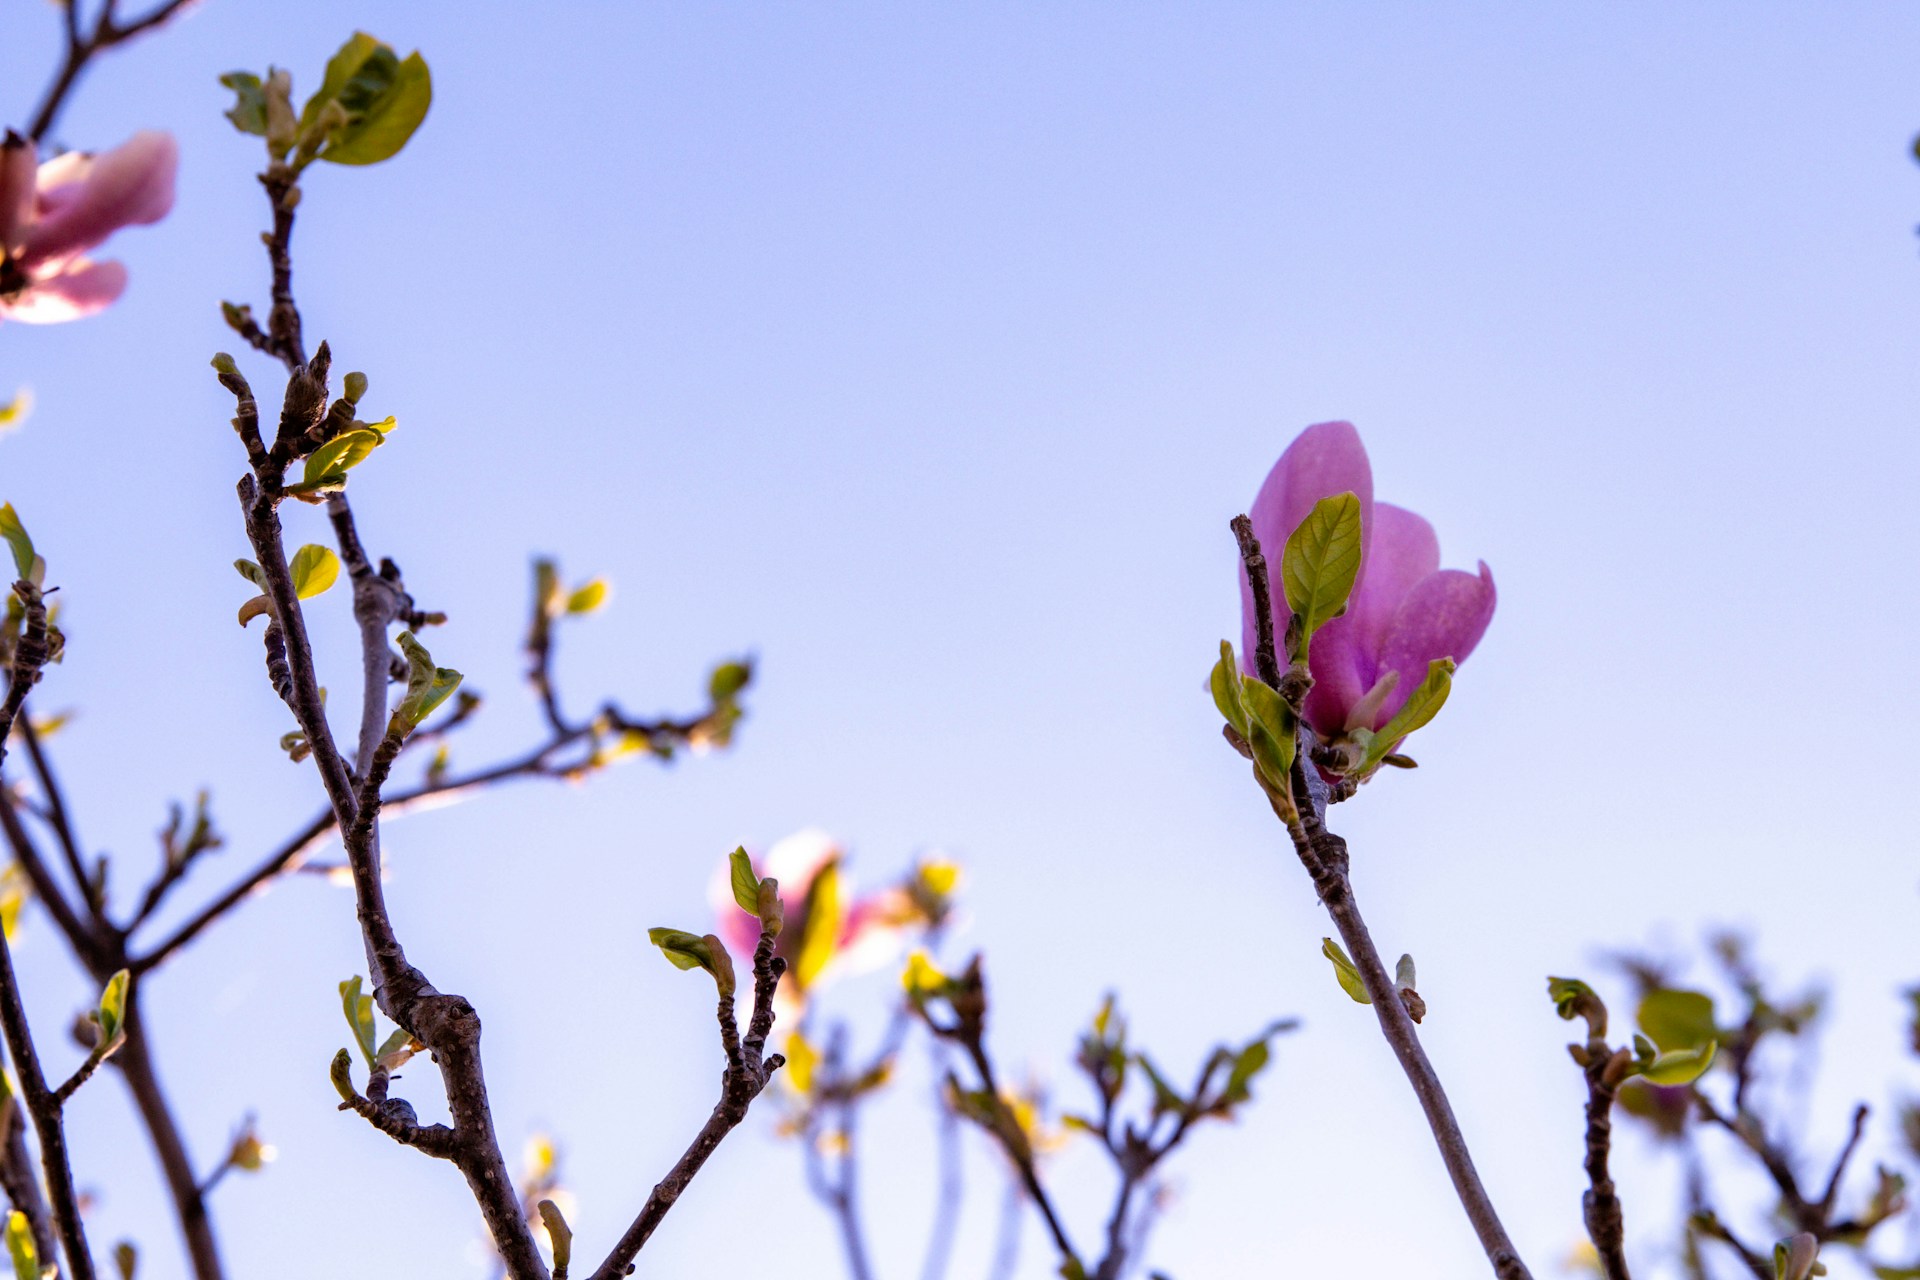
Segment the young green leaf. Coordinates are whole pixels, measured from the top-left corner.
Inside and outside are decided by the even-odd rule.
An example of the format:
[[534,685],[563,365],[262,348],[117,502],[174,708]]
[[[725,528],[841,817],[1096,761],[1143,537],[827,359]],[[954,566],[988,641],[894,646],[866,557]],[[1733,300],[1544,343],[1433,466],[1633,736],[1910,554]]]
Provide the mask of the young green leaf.
[[385,440],[382,432],[363,425],[344,432],[323,444],[306,458],[301,484],[287,487],[287,493],[311,493],[344,486],[346,473],[361,462]]
[[657,927],[649,930],[648,937],[678,969],[686,970],[699,966],[713,975],[722,994],[731,994],[735,988],[735,977],[730,955],[717,937],[711,934],[702,936],[675,929]]
[[1342,947],[1330,937],[1324,937],[1322,953],[1332,964],[1338,981],[1343,990],[1355,1001],[1362,1004],[1372,1004],[1372,999],[1365,986],[1364,981],[1359,971]]
[[124,1037],[126,999],[130,980],[129,970],[121,969],[111,976],[103,990],[95,1016],[101,1037],[94,1050],[103,1056],[113,1050]]
[[734,698],[751,680],[751,667],[748,663],[730,662],[717,666],[711,674],[709,682],[709,696],[715,703],[724,703]]
[[1354,493],[1348,492],[1321,499],[1287,541],[1280,566],[1285,597],[1293,613],[1299,617],[1298,653],[1288,655],[1297,661],[1306,657],[1313,631],[1344,612],[1360,568],[1362,548],[1362,522],[1360,501]]
[[543,1199],[538,1202],[537,1209],[539,1216],[549,1235],[555,1273],[564,1272],[570,1265],[572,1232],[554,1201],[550,1199]]
[[243,133],[264,137],[267,133],[267,106],[263,83],[259,76],[248,72],[236,71],[219,76],[219,83],[236,94],[236,104],[223,114]]
[[363,979],[358,975],[338,984],[344,1013],[362,1054],[370,1068],[376,1065],[377,1057],[372,996],[362,994]]
[[11,503],[0,505],[0,537],[9,545],[15,565],[17,578],[32,580],[36,556],[33,545]]
[[570,615],[583,615],[593,613],[604,606],[610,594],[610,587],[606,579],[597,577],[576,588],[568,597],[564,609]]
[[234,567],[239,574],[257,587],[265,590],[267,585],[264,574],[259,565],[252,561],[243,558],[233,561]]
[[757,915],[759,911],[759,894],[760,878],[752,865],[751,858],[741,846],[729,855],[731,890],[735,901],[741,910]]
[[5,1233],[6,1245],[12,1264],[16,1280],[43,1280],[30,1224],[24,1212],[14,1210],[8,1216]]
[[323,125],[322,117],[331,103],[340,106],[318,158],[341,164],[358,165],[377,163],[399,152],[423,120],[431,103],[431,81],[427,65],[417,52],[401,61],[390,47],[365,33],[356,33],[329,61],[322,87],[304,106],[300,122],[303,133]]
[[309,599],[327,591],[337,579],[341,566],[338,556],[329,548],[316,544],[307,544],[298,549],[290,563],[290,572],[297,598]]
[[1142,1054],[1135,1056],[1135,1061],[1149,1078],[1154,1094],[1154,1110],[1156,1114],[1182,1114],[1188,1109],[1188,1101],[1170,1085],[1148,1057]]
[[1664,1053],[1676,1050],[1697,1050],[1718,1037],[1713,999],[1702,993],[1677,989],[1661,988],[1648,992],[1637,1009],[1636,1020],[1641,1030]]
[[404,736],[411,732],[455,692],[464,677],[457,670],[435,666],[430,653],[410,632],[403,632],[395,639],[408,664],[407,690],[390,717],[388,734]]
[[0,401],[0,435],[21,426],[30,416],[34,401],[30,388],[22,387],[11,400]]
[[1239,678],[1239,693],[1247,724],[1245,736],[1257,767],[1271,793],[1290,798],[1290,776],[1296,753],[1296,719],[1291,709],[1274,689],[1251,676]]
[[1640,1074],[1652,1084],[1667,1086],[1690,1084],[1701,1076],[1711,1067],[1717,1052],[1717,1041],[1709,1040],[1699,1047],[1662,1052],[1640,1066]]
[[1220,656],[1212,670],[1210,678],[1210,690],[1217,709],[1221,715],[1245,740],[1249,735],[1249,716],[1243,701],[1242,680],[1238,659],[1230,642],[1223,640],[1220,647]]
[[352,1083],[351,1072],[351,1055],[349,1050],[343,1048],[337,1052],[330,1064],[329,1074],[330,1079],[343,1101],[350,1103],[356,1100],[358,1095]]
[[1374,736],[1368,750],[1366,766],[1370,768],[1381,763],[1405,737],[1429,723],[1443,707],[1450,693],[1451,679],[1457,664],[1450,658],[1440,658],[1430,661],[1427,675],[1401,708]]

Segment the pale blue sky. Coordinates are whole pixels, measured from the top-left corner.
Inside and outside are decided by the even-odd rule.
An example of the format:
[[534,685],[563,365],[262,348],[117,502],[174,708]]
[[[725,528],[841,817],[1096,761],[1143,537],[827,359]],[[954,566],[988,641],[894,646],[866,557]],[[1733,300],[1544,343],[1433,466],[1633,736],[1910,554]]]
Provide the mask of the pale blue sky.
[[[240,453],[206,359],[232,345],[215,303],[265,300],[256,146],[220,119],[219,72],[290,64],[302,89],[355,26],[430,59],[436,105],[397,162],[310,177],[295,254],[307,322],[403,428],[353,488],[363,531],[452,622],[433,649],[492,699],[461,760],[507,752],[539,731],[517,681],[529,552],[615,580],[615,605],[565,637],[565,688],[646,709],[691,706],[709,661],[748,648],[764,661],[737,751],[669,770],[632,766],[581,790],[533,787],[392,827],[394,913],[420,964],[483,1010],[492,1096],[508,1142],[545,1127],[564,1145],[582,1251],[597,1258],[706,1114],[717,1060],[707,996],[644,945],[649,924],[700,925],[713,860],[812,824],[843,836],[870,882],[939,846],[970,867],[968,946],[987,949],[999,1055],[1079,1096],[1064,1067],[1077,1028],[1112,985],[1145,1043],[1183,1073],[1211,1042],[1301,1015],[1244,1122],[1196,1140],[1151,1257],[1179,1280],[1248,1275],[1472,1278],[1485,1272],[1395,1065],[1317,954],[1324,919],[1201,690],[1218,638],[1238,633],[1229,519],[1302,425],[1349,417],[1372,449],[1379,495],[1432,518],[1449,565],[1491,564],[1501,607],[1410,775],[1386,778],[1336,814],[1382,948],[1415,953],[1432,1014],[1424,1031],[1497,1202],[1542,1280],[1579,1237],[1581,1086],[1542,988],[1547,972],[1601,973],[1600,948],[1750,926],[1775,972],[1837,986],[1811,1131],[1824,1157],[1852,1101],[1920,1087],[1899,1046],[1897,988],[1920,975],[1906,740],[1915,721],[1920,172],[1905,151],[1920,122],[1920,14],[1909,5],[1133,4],[207,4],[172,31],[100,65],[58,130],[74,146],[169,127],[184,149],[175,215],[113,243],[134,274],[126,300],[88,324],[0,332],[0,389],[31,382],[40,409],[0,450],[0,494],[20,506],[65,592],[71,652],[39,700],[85,713],[59,742],[87,842],[143,867],[169,798],[209,785],[232,847],[191,886],[206,893],[312,813],[319,789],[274,749],[288,721],[237,626]],[[266,1176],[223,1185],[214,1207],[237,1275],[333,1276],[350,1249],[390,1274],[465,1277],[478,1225],[458,1177],[334,1113],[324,1067],[343,1039],[333,984],[362,965],[347,895],[307,880],[250,905],[150,988],[162,1067],[207,1164],[248,1108],[283,1154]],[[763,1115],[728,1143],[644,1254],[641,1275],[840,1274],[831,1231]],[[82,1183],[98,1190],[100,1239],[137,1235],[156,1280],[181,1274],[146,1150],[111,1079],[72,1108]],[[870,1222],[887,1279],[915,1276],[929,1186],[920,1110],[907,1098],[869,1159]],[[0,47],[0,117],[24,117],[54,59],[54,13],[14,0]],[[1656,1276],[1671,1173],[1629,1140],[1621,1181],[1641,1258]],[[50,1037],[84,996],[37,925],[20,952]],[[1106,1170],[1082,1150],[1052,1170],[1079,1236],[1091,1240],[1107,1204]],[[957,1277],[982,1274],[1000,1193],[982,1158]],[[347,600],[320,601],[323,660],[350,679]],[[851,1008],[887,998],[880,976],[840,993]],[[1052,1274],[1035,1229],[1022,1276]],[[750,1256],[742,1218],[772,1224]]]

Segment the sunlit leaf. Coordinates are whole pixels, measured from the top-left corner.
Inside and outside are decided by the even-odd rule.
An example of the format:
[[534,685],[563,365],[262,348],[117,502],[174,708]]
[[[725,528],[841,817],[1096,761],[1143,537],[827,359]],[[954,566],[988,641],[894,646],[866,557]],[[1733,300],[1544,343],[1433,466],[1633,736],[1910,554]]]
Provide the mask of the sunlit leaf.
[[1344,612],[1359,571],[1362,551],[1362,521],[1360,500],[1353,492],[1347,492],[1321,499],[1298,528],[1289,535],[1281,561],[1281,576],[1286,600],[1293,613],[1301,618],[1300,653],[1289,655],[1297,659],[1305,656],[1312,633],[1328,621]]
[[1355,1001],[1362,1004],[1371,1004],[1372,1000],[1360,972],[1339,943],[1330,937],[1323,937],[1322,953],[1332,964],[1338,981],[1343,990]]
[[11,503],[0,505],[0,537],[9,545],[15,565],[17,578],[32,580],[36,557],[34,547]]
[[338,556],[329,548],[316,544],[307,544],[298,549],[290,563],[290,573],[297,597],[301,599],[309,599],[327,591],[337,579],[341,565]]

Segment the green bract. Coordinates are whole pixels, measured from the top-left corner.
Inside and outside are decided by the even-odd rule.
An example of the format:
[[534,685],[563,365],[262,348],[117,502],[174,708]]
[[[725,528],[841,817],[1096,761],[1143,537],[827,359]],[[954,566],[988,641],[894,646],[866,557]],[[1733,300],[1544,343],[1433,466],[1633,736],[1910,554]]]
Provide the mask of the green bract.
[[1321,499],[1297,529],[1288,537],[1281,563],[1281,577],[1287,603],[1299,620],[1298,634],[1293,638],[1299,649],[1288,656],[1295,661],[1306,660],[1313,631],[1344,612],[1359,572],[1362,553],[1362,524],[1360,500],[1354,492],[1346,492]]

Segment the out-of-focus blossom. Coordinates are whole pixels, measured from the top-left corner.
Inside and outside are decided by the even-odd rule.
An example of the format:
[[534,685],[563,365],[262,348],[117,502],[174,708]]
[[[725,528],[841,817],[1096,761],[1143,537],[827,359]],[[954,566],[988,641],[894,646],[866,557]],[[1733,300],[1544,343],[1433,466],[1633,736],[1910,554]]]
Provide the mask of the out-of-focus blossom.
[[[904,930],[919,918],[906,892],[896,888],[856,898],[843,868],[844,851],[827,833],[812,828],[781,839],[753,863],[758,876],[776,878],[785,914],[775,953],[788,963],[780,992],[790,1000],[801,1000],[830,973],[868,970],[889,961],[899,950]],[[761,932],[759,918],[740,909],[733,896],[729,871],[724,863],[709,890],[717,921],[717,933],[733,953],[745,959],[753,954]]]
[[39,164],[35,143],[9,130],[0,146],[0,318],[36,323],[56,323],[90,315],[113,303],[126,287],[127,271],[119,262],[93,260],[86,255],[123,226],[154,223],[167,215],[173,204],[178,151],[171,134],[143,130],[118,147],[98,155],[71,151]]
[[[1484,634],[1497,602],[1492,577],[1483,561],[1476,574],[1441,568],[1437,538],[1427,521],[1411,511],[1374,500],[1370,462],[1356,429],[1344,421],[1310,426],[1289,445],[1266,479],[1250,511],[1251,522],[1274,572],[1272,596],[1276,642],[1285,635],[1289,613],[1276,569],[1287,540],[1321,499],[1351,491],[1361,506],[1362,561],[1346,613],[1318,628],[1311,642],[1310,669],[1314,684],[1303,707],[1307,723],[1327,741],[1353,729],[1378,730],[1421,684],[1433,659],[1465,660]],[[1257,633],[1251,589],[1242,570],[1244,663],[1252,670]]]

